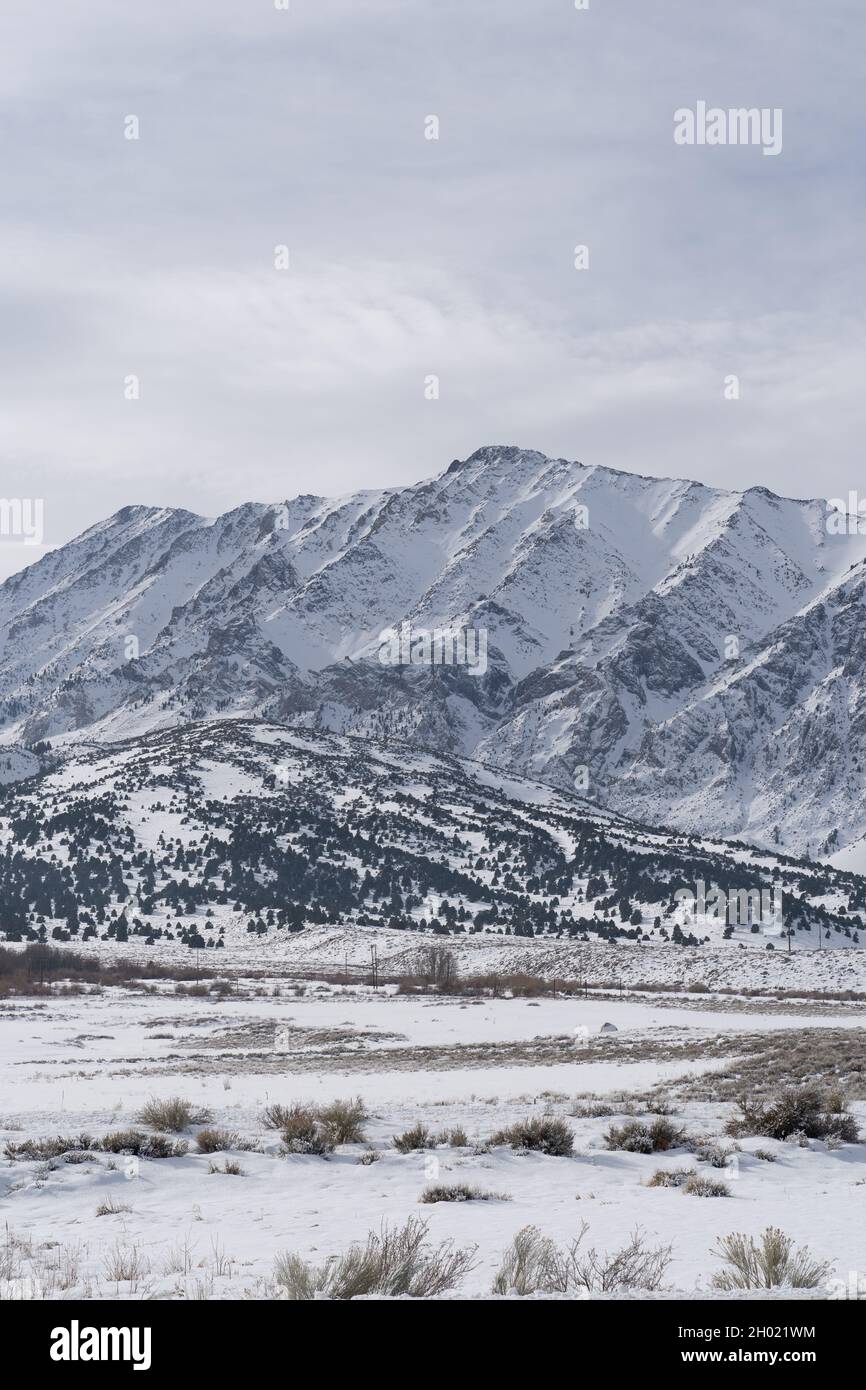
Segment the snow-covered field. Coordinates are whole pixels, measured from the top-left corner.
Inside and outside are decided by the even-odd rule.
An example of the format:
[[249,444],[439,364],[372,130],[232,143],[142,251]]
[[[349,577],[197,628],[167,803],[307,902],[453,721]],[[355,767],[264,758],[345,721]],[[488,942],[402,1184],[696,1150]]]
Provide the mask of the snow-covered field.
[[[139,1127],[138,1113],[149,1097],[183,1096],[240,1139],[230,1153],[199,1154],[191,1125],[186,1156],[143,1160],[92,1150],[75,1159],[0,1157],[0,1205],[6,1230],[0,1291],[7,1297],[184,1298],[275,1297],[274,1259],[286,1250],[320,1262],[382,1226],[422,1216],[433,1240],[477,1247],[476,1264],[455,1292],[468,1298],[487,1295],[504,1251],[520,1228],[532,1224],[565,1245],[588,1223],[584,1244],[608,1252],[622,1247],[638,1226],[651,1246],[673,1246],[664,1282],[673,1297],[706,1293],[721,1261],[710,1251],[720,1236],[778,1225],[845,1280],[866,1266],[866,1145],[742,1138],[723,1170],[685,1149],[649,1154],[610,1151],[604,1133],[634,1112],[652,1114],[660,1100],[673,1106],[675,1126],[731,1147],[723,1128],[735,1107],[712,1090],[712,1079],[742,1063],[747,1078],[776,1045],[814,1056],[816,1074],[824,1073],[830,1045],[850,1072],[862,1055],[863,1004],[737,1000],[724,996],[459,999],[394,993],[392,989],[238,975],[234,995],[177,994],[174,984],[0,1000],[0,1053],[5,1061],[0,1106],[0,1144]],[[361,1097],[368,1113],[364,1142],[338,1146],[328,1157],[282,1153],[280,1136],[261,1122],[264,1106]],[[488,1144],[497,1129],[547,1112],[564,1118],[574,1133],[574,1154],[564,1158]],[[725,1181],[730,1196],[709,1199],[646,1183],[657,1170],[685,1168]],[[467,1140],[400,1154],[392,1139],[419,1121],[436,1137],[459,1127]],[[490,1200],[418,1204],[425,1187],[462,1181],[497,1195]],[[608,1098],[610,1115],[573,1114],[592,1099]],[[851,1111],[866,1129],[866,1103],[854,1098]],[[828,1297],[833,1289],[825,1283],[811,1296]],[[228,1159],[241,1173],[220,1172]]]

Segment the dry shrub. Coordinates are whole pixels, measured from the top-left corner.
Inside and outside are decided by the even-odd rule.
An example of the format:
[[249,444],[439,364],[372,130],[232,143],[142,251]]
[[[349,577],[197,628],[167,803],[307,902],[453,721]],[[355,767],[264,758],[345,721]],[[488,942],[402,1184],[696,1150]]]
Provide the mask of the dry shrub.
[[[289,1152],[331,1152],[337,1145],[364,1142],[365,1136],[363,1123],[367,1117],[366,1107],[359,1097],[352,1100],[337,1100],[323,1106],[299,1103],[288,1106],[277,1103],[267,1106],[260,1117],[265,1127],[282,1131],[285,1144],[289,1145]],[[294,1148],[290,1146],[296,1140],[300,1143],[313,1143],[313,1148]]]
[[206,1128],[198,1132],[196,1141],[199,1152],[206,1154],[230,1150],[236,1147],[238,1142],[238,1134],[218,1128]]
[[568,1248],[562,1249],[549,1237],[543,1236],[537,1228],[529,1226],[519,1231],[504,1256],[493,1283],[493,1294],[506,1294],[514,1290],[520,1295],[561,1293],[585,1296],[623,1289],[653,1291],[659,1288],[671,1258],[671,1246],[648,1247],[641,1232],[635,1229],[628,1244],[612,1254],[599,1254],[594,1247],[583,1254],[580,1247],[589,1227],[583,1223],[580,1233]]
[[364,1142],[365,1137],[363,1123],[367,1117],[367,1111],[361,1099],[357,1097],[350,1101],[337,1100],[318,1108],[317,1114],[319,1122],[328,1132],[335,1145]]
[[846,1102],[838,1091],[822,1092],[818,1086],[792,1087],[783,1088],[773,1098],[753,1100],[743,1097],[739,1102],[740,1116],[731,1118],[726,1128],[730,1135],[758,1135],[783,1141],[795,1134],[802,1134],[807,1138],[826,1138],[832,1136],[845,1142],[858,1143],[859,1135],[855,1119],[847,1110]]
[[298,1154],[324,1156],[332,1152],[335,1146],[329,1131],[322,1125],[315,1108],[301,1105],[290,1106],[285,1113],[282,1137],[283,1151],[287,1154]]
[[492,1146],[507,1145],[517,1150],[540,1152],[552,1156],[568,1156],[572,1153],[574,1139],[573,1132],[564,1120],[550,1116],[540,1116],[520,1121],[495,1133],[490,1140]]
[[205,1124],[212,1118],[208,1110],[195,1107],[191,1102],[176,1096],[163,1100],[153,1097],[142,1107],[138,1117],[140,1123],[146,1124],[161,1132],[181,1132],[189,1128],[191,1124]]
[[[86,983],[97,987],[105,985],[120,985],[140,979],[193,979],[198,973],[197,968],[118,959],[110,963],[77,950],[51,946],[41,943],[32,943],[19,950],[0,945],[0,996],[7,994],[38,994],[52,990],[52,980],[65,979],[76,983],[60,992],[72,994],[83,993],[81,986]],[[209,976],[212,972],[205,970],[201,974]]]
[[664,1152],[672,1149],[693,1147],[693,1143],[685,1133],[671,1124],[666,1117],[658,1117],[649,1124],[635,1120],[628,1121],[621,1127],[611,1126],[604,1137],[606,1149],[638,1153]]
[[429,1249],[427,1245],[428,1223],[411,1217],[403,1227],[390,1228],[384,1224],[378,1234],[371,1232],[364,1244],[355,1243],[343,1254],[316,1266],[293,1254],[281,1254],[275,1262],[275,1278],[290,1300],[307,1301],[322,1297],[341,1301],[372,1294],[396,1296],[431,1297],[451,1289],[475,1266],[474,1249],[455,1249],[451,1240]]
[[393,1145],[399,1152],[405,1154],[433,1147],[435,1142],[431,1132],[419,1120],[414,1126],[393,1138]]
[[99,1148],[104,1151],[116,1154],[129,1154],[145,1158],[160,1159],[183,1157],[189,1148],[185,1141],[171,1141],[162,1134],[154,1135],[147,1135],[135,1130],[109,1132],[99,1143]]
[[293,1112],[298,1107],[289,1107],[276,1103],[267,1106],[262,1113],[260,1119],[264,1127],[273,1130],[281,1130],[285,1128]]

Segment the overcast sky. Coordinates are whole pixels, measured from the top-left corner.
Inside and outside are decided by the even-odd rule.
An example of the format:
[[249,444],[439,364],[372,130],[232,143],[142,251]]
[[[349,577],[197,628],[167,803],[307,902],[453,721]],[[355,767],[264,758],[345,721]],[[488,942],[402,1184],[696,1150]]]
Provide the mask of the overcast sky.
[[[269,0],[4,0],[0,12],[0,120],[2,124],[0,498],[44,497],[46,543],[57,544],[129,502],[182,506],[211,515],[242,502],[415,482],[485,443],[509,442],[592,463],[740,488],[760,483],[793,496],[865,494],[866,389],[862,60],[866,30],[863,0],[590,0],[586,11],[569,0],[291,0],[288,13]],[[775,158],[755,146],[676,146],[673,112],[697,104],[782,109],[783,149]],[[0,536],[0,577],[41,553]],[[574,269],[575,245],[589,246],[589,270]],[[739,376],[740,400],[725,400],[725,376]],[[289,270],[274,268],[274,247],[289,246]],[[425,400],[425,377],[439,376],[439,400]],[[139,377],[140,400],[124,399],[124,381]],[[428,116],[439,118],[439,140],[424,139]],[[125,139],[128,116],[138,118],[139,139]]]

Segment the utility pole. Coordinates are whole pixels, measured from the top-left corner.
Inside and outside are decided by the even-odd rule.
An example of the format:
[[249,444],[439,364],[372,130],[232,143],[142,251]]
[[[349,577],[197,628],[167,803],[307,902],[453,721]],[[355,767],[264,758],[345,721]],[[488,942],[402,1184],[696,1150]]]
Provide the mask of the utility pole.
[[371,958],[373,982],[374,990],[378,991],[378,959],[377,948],[374,943],[371,947]]

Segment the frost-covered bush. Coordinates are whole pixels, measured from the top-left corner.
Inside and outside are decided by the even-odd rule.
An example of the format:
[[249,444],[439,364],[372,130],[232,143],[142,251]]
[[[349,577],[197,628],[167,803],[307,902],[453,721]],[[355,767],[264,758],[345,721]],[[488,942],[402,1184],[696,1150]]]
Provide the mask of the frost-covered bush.
[[725,1262],[727,1268],[715,1274],[712,1281],[714,1288],[725,1291],[779,1287],[802,1288],[813,1288],[822,1283],[830,1269],[830,1263],[814,1260],[806,1247],[794,1251],[792,1239],[778,1228],[767,1227],[757,1243],[753,1237],[737,1232],[720,1239],[713,1251]]
[[686,1182],[683,1189],[686,1194],[703,1197],[727,1197],[731,1196],[730,1188],[723,1181],[694,1173]]
[[647,1182],[647,1186],[653,1188],[676,1188],[684,1186],[689,1179],[697,1175],[694,1169],[658,1169]]
[[698,1145],[694,1152],[698,1160],[710,1164],[713,1168],[724,1169],[728,1166],[736,1151],[735,1147],[727,1146],[713,1142],[705,1142]]
[[431,1185],[424,1189],[419,1199],[419,1203],[430,1204],[445,1202],[484,1201],[505,1201],[510,1200],[509,1195],[483,1189],[464,1183]]
[[583,1223],[580,1233],[570,1246],[564,1249],[531,1225],[519,1231],[505,1254],[492,1286],[493,1294],[516,1293],[520,1295],[561,1293],[585,1296],[622,1289],[658,1290],[671,1258],[671,1246],[648,1247],[641,1232],[635,1229],[627,1245],[612,1253],[599,1254],[594,1248],[582,1253],[581,1246],[588,1229],[587,1223]]

